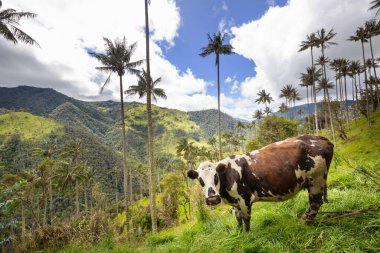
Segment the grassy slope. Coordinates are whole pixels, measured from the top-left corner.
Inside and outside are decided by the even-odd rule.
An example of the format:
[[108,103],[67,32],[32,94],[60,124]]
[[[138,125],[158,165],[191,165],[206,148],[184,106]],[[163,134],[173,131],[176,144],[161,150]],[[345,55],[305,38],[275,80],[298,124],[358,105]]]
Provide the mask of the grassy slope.
[[[94,246],[87,248],[72,246],[64,250],[68,252],[380,252],[380,211],[363,214],[326,220],[340,214],[320,213],[317,217],[317,223],[312,226],[305,225],[299,218],[307,207],[307,192],[303,192],[295,198],[285,202],[275,203],[257,203],[253,205],[251,225],[252,229],[249,233],[241,232],[237,229],[235,218],[227,213],[228,207],[224,205],[209,211],[210,219],[205,222],[193,221],[184,225],[162,231],[156,235],[150,235],[143,241],[132,243],[122,243],[116,244],[109,240],[104,241]],[[380,203],[380,190],[367,178],[346,164],[341,162],[332,164],[329,176],[329,203],[322,205],[321,212],[363,209]],[[380,116],[376,114],[371,129],[367,127],[365,121],[360,121],[357,125],[353,124],[352,130],[349,134],[350,140],[345,143],[338,143],[337,153],[336,157],[347,157],[351,164],[355,165],[366,163],[372,165],[380,163],[375,154],[380,154]]]
[[33,115],[29,113],[25,112],[15,112],[11,113],[0,115],[0,136],[4,136],[16,134],[16,133],[20,134],[21,138],[29,140],[41,140],[52,132],[56,132],[63,127],[61,124],[57,123],[53,120]]

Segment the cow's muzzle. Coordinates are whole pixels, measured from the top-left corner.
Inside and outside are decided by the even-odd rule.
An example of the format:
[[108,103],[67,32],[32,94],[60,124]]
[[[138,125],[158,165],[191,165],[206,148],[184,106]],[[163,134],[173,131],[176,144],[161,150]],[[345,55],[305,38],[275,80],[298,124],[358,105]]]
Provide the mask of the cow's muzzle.
[[211,196],[207,198],[206,199],[206,204],[212,206],[219,204],[221,201],[221,197],[218,195],[213,195],[215,196]]

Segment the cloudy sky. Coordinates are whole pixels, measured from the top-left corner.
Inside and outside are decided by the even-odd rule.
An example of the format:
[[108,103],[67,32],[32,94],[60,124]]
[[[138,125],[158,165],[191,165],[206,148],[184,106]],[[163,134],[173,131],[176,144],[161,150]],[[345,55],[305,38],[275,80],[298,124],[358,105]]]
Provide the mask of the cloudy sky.
[[[343,57],[353,60],[361,60],[361,48],[359,43],[345,41],[349,36],[354,34],[356,28],[375,16],[375,12],[368,12],[370,0],[239,0],[152,0],[149,8],[151,33],[151,65],[153,78],[162,77],[160,85],[165,90],[169,99],[157,101],[157,105],[186,111],[217,108],[215,55],[204,58],[199,56],[200,48],[207,45],[207,33],[213,34],[219,30],[230,34],[225,43],[230,43],[234,47],[235,55],[221,57],[221,98],[222,110],[237,118],[250,119],[254,111],[263,106],[254,104],[258,90],[265,89],[277,100],[271,106],[275,111],[281,101],[278,98],[280,89],[286,84],[292,84],[298,87],[302,95],[307,92],[298,86],[298,77],[310,64],[310,51],[298,53],[299,45],[306,35],[323,28],[327,30],[333,29],[337,34],[333,41],[339,44],[326,49],[326,55],[331,59]],[[41,48],[20,43],[16,46],[0,37],[0,87],[15,87],[19,85],[29,85],[39,87],[51,87],[69,96],[84,100],[119,100],[119,89],[118,79],[115,74],[112,80],[103,93],[98,93],[107,76],[94,68],[100,65],[87,51],[101,52],[104,48],[103,36],[112,39],[126,37],[128,43],[137,42],[137,49],[132,60],[145,59],[144,14],[144,0],[110,0],[106,1],[82,0],[3,0],[3,9],[12,8],[21,11],[30,11],[38,14],[37,19],[21,21],[21,28],[39,42]],[[127,86],[136,84],[136,77],[126,75],[123,82]],[[380,41],[377,37],[374,41],[375,55],[380,56]],[[133,97],[127,97],[127,101],[138,100]],[[316,50],[316,57],[320,54]]]

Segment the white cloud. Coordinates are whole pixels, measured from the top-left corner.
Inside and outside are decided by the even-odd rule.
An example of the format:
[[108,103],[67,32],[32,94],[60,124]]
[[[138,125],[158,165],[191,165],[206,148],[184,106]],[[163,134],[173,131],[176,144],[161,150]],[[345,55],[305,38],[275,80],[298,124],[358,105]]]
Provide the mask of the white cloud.
[[[119,86],[118,77],[114,74],[104,93],[99,95],[100,88],[107,76],[94,68],[101,65],[96,59],[89,57],[86,48],[90,48],[98,51],[104,50],[103,36],[112,39],[126,37],[129,44],[137,42],[137,48],[132,60],[145,59],[145,30],[144,1],[134,1],[133,5],[129,1],[113,0],[105,2],[86,0],[67,1],[55,0],[37,0],[33,1],[16,0],[4,3],[3,8],[13,8],[19,11],[31,11],[39,14],[36,19],[21,22],[22,29],[35,38],[42,48],[34,47],[20,43],[16,47],[12,44],[3,40],[0,41],[0,49],[2,57],[0,61],[0,75],[2,79],[0,85],[11,87],[19,85],[31,85],[41,87],[51,87],[70,96],[81,99],[97,100],[102,99],[119,99]],[[193,96],[198,100],[204,99],[209,101],[213,98],[206,95],[206,82],[196,77],[189,68],[184,74],[179,70],[164,57],[161,49],[158,44],[166,43],[169,47],[174,46],[181,20],[178,8],[174,0],[154,0],[149,7],[151,36],[151,69],[153,78],[162,77],[161,87],[165,89],[168,96],[168,101],[159,101],[159,105],[186,110],[192,109],[191,101]],[[135,77],[124,75],[124,89],[137,82]],[[126,100],[136,100],[136,98],[129,98]],[[203,107],[201,102],[199,108]]]
[[[306,35],[315,32],[323,27],[327,30],[332,28],[337,32],[337,36],[332,40],[340,44],[326,49],[326,56],[331,59],[343,57],[353,60],[361,60],[361,51],[360,44],[346,41],[349,36],[354,34],[357,27],[363,25],[366,20],[374,17],[374,12],[368,12],[369,0],[331,0],[327,1],[311,0],[290,0],[285,7],[272,7],[259,19],[231,29],[234,37],[231,42],[237,53],[255,62],[255,76],[248,77],[241,83],[241,95],[246,98],[255,99],[257,92],[261,89],[265,89],[277,100],[275,106],[282,102],[278,98],[282,86],[290,83],[298,87],[306,98],[306,91],[298,86],[300,73],[305,71],[306,67],[310,65],[310,51],[297,53],[301,41],[306,40]],[[375,39],[376,56],[380,54],[379,39]],[[320,49],[315,49],[315,58],[320,55]],[[367,46],[367,58],[369,52]]]

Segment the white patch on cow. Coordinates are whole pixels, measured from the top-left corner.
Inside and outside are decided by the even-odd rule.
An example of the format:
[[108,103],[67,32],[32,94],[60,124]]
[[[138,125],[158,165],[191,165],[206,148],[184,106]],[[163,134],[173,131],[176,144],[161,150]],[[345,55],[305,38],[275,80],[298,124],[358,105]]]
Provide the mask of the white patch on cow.
[[214,180],[214,179],[216,172],[216,164],[209,162],[203,162],[198,166],[197,171],[199,175],[198,178],[201,178],[204,183],[204,186],[202,187],[205,194],[206,198],[208,197],[208,192],[209,188],[212,188],[217,194],[219,191],[219,185],[221,184],[215,185]]
[[295,140],[294,143],[302,142],[302,140]]
[[320,194],[321,192],[321,187],[325,187],[326,182],[324,178],[325,173],[327,173],[327,168],[326,161],[322,156],[318,156],[314,157],[309,156],[314,162],[315,163],[313,168],[311,168],[311,170],[307,172],[307,177],[313,179],[312,184],[313,186],[310,187],[310,194]]
[[281,141],[275,142],[276,145],[280,145],[284,143],[285,142],[287,141],[285,140]]
[[309,140],[311,141],[311,145],[309,146],[315,147],[315,143],[319,142],[315,140]]
[[249,155],[253,156],[257,155],[259,152],[259,150],[255,150],[249,153],[251,154]]

